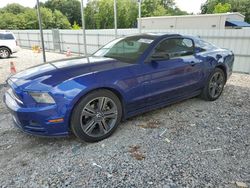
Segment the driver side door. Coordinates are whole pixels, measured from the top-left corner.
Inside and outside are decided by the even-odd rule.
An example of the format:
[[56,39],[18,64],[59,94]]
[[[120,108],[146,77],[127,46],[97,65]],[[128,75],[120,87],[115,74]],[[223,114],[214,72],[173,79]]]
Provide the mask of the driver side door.
[[194,43],[192,39],[179,37],[177,38],[172,38],[166,39],[159,43],[154,50],[152,54],[148,63],[145,63],[145,71],[150,75],[150,79],[145,86],[145,91],[147,95],[148,101],[148,105],[150,106],[173,101],[177,101],[192,95],[199,90],[201,84],[202,74],[202,70],[201,61],[195,57],[194,48]]

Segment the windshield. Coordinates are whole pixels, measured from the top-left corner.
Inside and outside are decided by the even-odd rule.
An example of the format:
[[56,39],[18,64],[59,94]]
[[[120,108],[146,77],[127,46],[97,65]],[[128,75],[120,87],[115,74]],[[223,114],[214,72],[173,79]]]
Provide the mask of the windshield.
[[146,36],[140,35],[142,36],[134,36],[123,38],[117,39],[109,43],[97,51],[94,55],[94,56],[105,57],[113,58],[122,61],[129,63],[136,63],[140,57],[153,41],[155,39],[151,36]]

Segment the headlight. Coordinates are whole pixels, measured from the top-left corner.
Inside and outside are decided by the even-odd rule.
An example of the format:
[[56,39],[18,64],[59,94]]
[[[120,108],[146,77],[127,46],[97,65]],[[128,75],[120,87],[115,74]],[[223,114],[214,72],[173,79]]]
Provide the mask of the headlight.
[[40,92],[42,93],[30,92],[29,93],[32,97],[37,103],[42,103],[51,104],[55,104],[55,102],[53,98],[47,93],[44,93]]

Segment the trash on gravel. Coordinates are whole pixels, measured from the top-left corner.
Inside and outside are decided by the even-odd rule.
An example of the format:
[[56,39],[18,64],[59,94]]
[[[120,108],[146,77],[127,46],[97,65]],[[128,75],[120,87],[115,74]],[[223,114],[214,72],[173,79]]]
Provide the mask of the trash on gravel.
[[160,121],[156,120],[151,120],[147,122],[145,123],[147,124],[143,124],[139,125],[141,128],[148,129],[154,129],[159,128],[160,124],[161,124]]
[[223,149],[221,148],[215,148],[217,149],[212,149],[201,151],[203,153],[207,152],[220,151]]
[[165,138],[165,141],[169,143],[172,142],[167,138]]
[[136,145],[134,146],[129,146],[130,149],[129,150],[130,155],[137,160],[141,160],[145,159],[145,155],[139,150],[140,148],[140,146]]
[[246,183],[242,182],[237,182],[236,180],[235,185],[236,183],[237,187],[242,188],[248,188],[248,185]]
[[96,163],[92,163],[92,165],[97,167],[101,169],[102,169],[102,166],[101,166]]
[[141,128],[146,129],[155,129],[159,127],[159,126],[152,123],[149,123],[145,124],[139,125]]
[[162,137],[167,131],[167,129],[166,129],[158,136]]
[[114,177],[113,176],[112,174],[108,173],[107,172],[107,177],[110,178]]
[[196,126],[196,124],[190,124],[191,128],[192,127]]

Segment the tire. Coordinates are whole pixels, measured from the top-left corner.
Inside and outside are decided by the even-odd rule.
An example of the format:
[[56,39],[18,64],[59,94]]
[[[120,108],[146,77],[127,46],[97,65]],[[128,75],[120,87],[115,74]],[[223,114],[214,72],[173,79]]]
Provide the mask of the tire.
[[209,77],[205,86],[202,91],[201,97],[205,100],[210,101],[214,101],[218,99],[221,95],[223,91],[226,81],[226,79],[225,74],[223,70],[219,68],[215,68],[215,69],[211,75]]
[[71,119],[71,129],[75,136],[84,141],[89,142],[96,142],[104,139],[112,135],[118,126],[121,120],[122,116],[122,108],[121,103],[118,97],[112,92],[108,90],[96,90],[84,96],[75,107],[72,114]]
[[10,57],[11,53],[9,49],[5,47],[1,47],[0,50],[0,58],[5,59]]

